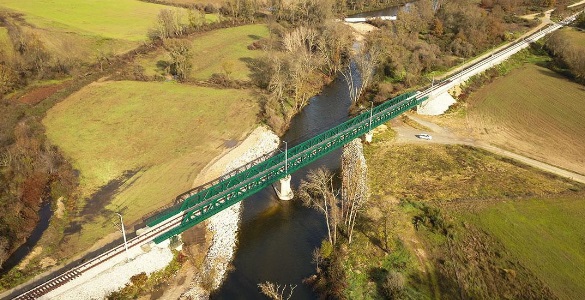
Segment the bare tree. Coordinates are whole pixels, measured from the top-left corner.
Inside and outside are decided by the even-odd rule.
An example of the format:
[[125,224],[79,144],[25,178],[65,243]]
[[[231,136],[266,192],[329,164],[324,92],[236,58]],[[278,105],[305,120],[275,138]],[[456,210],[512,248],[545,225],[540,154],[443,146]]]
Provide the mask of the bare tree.
[[353,37],[343,24],[336,22],[328,22],[324,24],[324,30],[318,37],[317,44],[318,52],[322,57],[323,65],[322,72],[327,75],[331,76],[338,72],[344,61],[344,57],[347,57],[350,52],[351,47],[353,43]]
[[5,152],[0,153],[0,167],[6,167],[10,165],[12,158],[12,156],[10,152],[9,151],[5,151]]
[[299,195],[302,200],[304,205],[314,208],[325,215],[328,234],[328,239],[331,244],[335,246],[337,235],[337,229],[339,217],[338,199],[336,191],[333,188],[333,175],[330,171],[320,167],[319,169],[309,172],[307,181],[302,180],[299,189]]
[[204,25],[208,22],[207,21],[205,17],[205,13],[195,8],[191,8],[193,9],[188,10],[188,15],[189,25],[190,27],[195,29],[199,29]]
[[[353,57],[353,65],[355,69],[353,68],[351,63],[342,73],[347,82],[350,95],[350,98],[354,103],[358,101],[364,91],[372,82],[374,71],[380,60],[382,53],[381,47],[377,44],[372,44],[367,47],[361,46]],[[356,69],[359,73],[359,75],[355,73]]]
[[342,159],[342,182],[341,205],[341,218],[343,222],[343,226],[348,236],[348,242],[351,243],[356,217],[358,213],[366,203],[368,199],[367,174],[367,167],[363,153],[362,143],[358,138],[345,146],[343,150]]
[[8,66],[4,65],[5,64],[0,64],[0,95],[2,95],[7,93],[15,89],[18,85],[18,73]]
[[317,248],[313,250],[312,255],[312,261],[316,266],[316,272],[319,273],[320,273],[321,268],[320,270],[321,263],[323,260],[323,258],[320,252],[320,250],[321,249]]
[[[278,284],[273,283],[266,281],[266,282],[258,284],[262,294],[263,294],[271,299],[276,300],[287,300],[291,298],[296,285],[284,285],[282,286]],[[287,289],[289,290],[288,294],[285,298],[284,294]]]
[[150,30],[149,35],[151,39],[159,39],[164,40],[170,38],[178,37],[184,33],[184,26],[182,23],[183,15],[181,11],[179,10],[162,9],[159,13],[157,18],[157,22],[154,28]]
[[3,236],[0,236],[0,269],[5,260],[8,256],[8,248],[9,244],[7,239]]
[[285,49],[289,52],[293,52],[302,51],[310,53],[316,45],[317,38],[318,34],[317,30],[309,27],[301,26],[291,31],[285,33],[283,37],[283,44]]

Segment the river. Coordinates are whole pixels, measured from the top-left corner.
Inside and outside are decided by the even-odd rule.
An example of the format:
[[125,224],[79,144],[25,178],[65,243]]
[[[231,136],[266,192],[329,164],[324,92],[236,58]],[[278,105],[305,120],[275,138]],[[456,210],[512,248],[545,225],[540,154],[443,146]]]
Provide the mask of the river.
[[[290,201],[282,201],[277,198],[272,187],[269,187],[243,201],[243,211],[238,238],[238,244],[233,263],[233,269],[228,275],[221,287],[212,295],[211,299],[262,299],[257,284],[268,281],[282,285],[296,285],[291,299],[317,299],[318,295],[309,286],[302,283],[304,279],[315,273],[315,266],[312,262],[312,253],[326,236],[326,228],[324,216],[315,210],[303,206],[297,198]],[[320,94],[311,98],[309,105],[293,118],[290,128],[282,138],[291,147],[335,126],[348,119],[348,112],[350,101],[347,85],[342,75],[324,88]],[[300,182],[310,170],[325,167],[339,175],[341,162],[341,149],[332,152],[309,165],[292,174],[291,184],[293,189],[298,187]],[[392,7],[387,9],[355,15],[350,17],[367,17],[397,14],[399,7]]]
[[[313,209],[303,207],[298,199],[283,202],[277,198],[271,186],[243,201],[243,214],[238,239],[238,246],[233,263],[235,269],[229,273],[221,288],[213,295],[211,299],[251,299],[260,297],[258,283],[268,281],[276,283],[297,285],[294,291],[293,299],[313,299],[318,297],[309,286],[303,285],[302,280],[316,272],[312,261],[312,250],[319,246],[326,234],[324,217]],[[340,77],[324,88],[320,94],[312,98],[309,105],[304,108],[302,112],[293,118],[290,128],[282,139],[288,142],[289,146],[293,146],[348,119],[348,110],[350,103],[346,82]],[[331,170],[338,171],[340,167],[340,158],[341,150],[336,150],[293,174],[291,183],[294,189],[310,170],[323,166]]]

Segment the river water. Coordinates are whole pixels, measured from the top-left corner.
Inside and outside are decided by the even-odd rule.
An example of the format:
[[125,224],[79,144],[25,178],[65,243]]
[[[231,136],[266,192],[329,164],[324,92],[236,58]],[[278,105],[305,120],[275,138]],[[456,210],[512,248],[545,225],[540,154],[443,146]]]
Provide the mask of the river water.
[[[233,262],[234,270],[230,272],[221,288],[213,295],[211,299],[248,299],[261,298],[257,284],[266,281],[277,283],[297,285],[292,299],[314,299],[318,297],[309,287],[303,284],[302,280],[315,273],[315,267],[312,263],[312,252],[326,236],[326,229],[324,217],[314,209],[303,207],[297,198],[290,201],[280,201],[276,196],[273,189],[269,187],[243,201],[243,212],[235,258]],[[290,128],[282,138],[291,147],[310,138],[347,120],[350,101],[346,82],[340,77],[324,88],[320,94],[312,98],[309,105],[304,108],[302,112],[293,118]],[[300,182],[310,170],[323,166],[335,172],[339,172],[341,150],[336,150],[292,174],[292,188],[297,188]]]

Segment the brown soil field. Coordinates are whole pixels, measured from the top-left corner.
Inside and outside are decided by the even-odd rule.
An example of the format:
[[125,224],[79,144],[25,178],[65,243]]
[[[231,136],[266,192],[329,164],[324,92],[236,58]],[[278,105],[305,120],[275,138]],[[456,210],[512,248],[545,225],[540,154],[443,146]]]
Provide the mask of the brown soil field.
[[[585,87],[569,80],[545,68],[534,65],[526,65],[481,88],[470,96],[466,113],[456,113],[441,118],[448,122],[448,127],[458,127],[457,134],[484,141],[526,156],[585,175],[585,160],[583,149],[585,149]],[[462,116],[466,121],[461,122]]]
[[46,86],[42,86],[34,88],[17,98],[19,102],[27,104],[34,105],[44,100],[69,84],[69,81],[66,82],[54,84]]

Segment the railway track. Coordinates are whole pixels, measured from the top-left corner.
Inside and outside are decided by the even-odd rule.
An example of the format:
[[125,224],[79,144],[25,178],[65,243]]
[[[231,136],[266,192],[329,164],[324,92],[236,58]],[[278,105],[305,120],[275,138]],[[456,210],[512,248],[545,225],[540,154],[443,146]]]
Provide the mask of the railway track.
[[468,75],[474,75],[484,70],[477,71],[484,67],[488,67],[502,57],[506,57],[524,48],[528,47],[529,44],[558,29],[574,20],[574,16],[572,16],[561,22],[553,24],[531,35],[516,42],[505,48],[498,51],[468,67],[435,84],[421,92],[419,95],[420,98],[427,96],[436,91],[443,89],[443,88],[447,90],[457,84],[457,80]]
[[[15,297],[14,300],[37,299],[60,287],[76,278],[81,276],[88,271],[96,267],[110,259],[125,252],[124,244],[122,244],[109,250],[77,266],[72,268],[61,274]],[[181,224],[183,214],[178,214],[164,222],[163,222],[152,228],[147,229],[147,231],[127,241],[127,244],[129,249],[150,243],[156,237]]]

